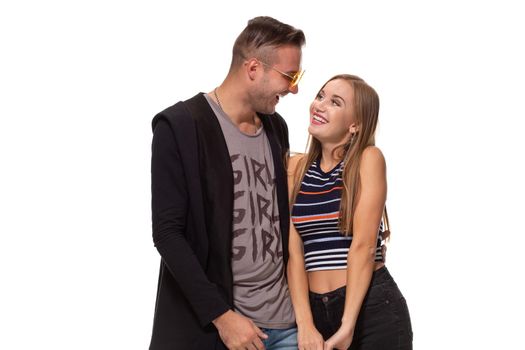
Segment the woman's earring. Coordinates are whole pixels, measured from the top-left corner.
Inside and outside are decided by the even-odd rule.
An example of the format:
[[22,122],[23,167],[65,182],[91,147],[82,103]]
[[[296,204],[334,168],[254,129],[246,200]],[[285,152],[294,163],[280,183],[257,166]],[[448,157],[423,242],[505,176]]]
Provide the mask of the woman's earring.
[[355,140],[356,133],[354,133],[356,132],[352,133],[351,137],[350,142],[349,141],[350,147],[354,142],[354,138]]

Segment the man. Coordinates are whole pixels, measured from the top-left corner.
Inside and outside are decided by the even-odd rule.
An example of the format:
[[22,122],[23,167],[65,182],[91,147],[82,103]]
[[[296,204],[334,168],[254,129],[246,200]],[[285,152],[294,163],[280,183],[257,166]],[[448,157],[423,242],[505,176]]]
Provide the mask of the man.
[[281,116],[275,112],[276,103],[288,93],[297,93],[301,75],[301,49],[305,42],[304,32],[269,17],[256,17],[249,22],[234,44],[232,61],[229,72],[222,84],[207,94],[200,93],[161,112],[153,119],[152,166],[152,204],[153,240],[162,258],[150,350],[197,349],[297,349],[295,321],[284,272],[287,260],[289,219],[285,165],[289,147],[287,127]]

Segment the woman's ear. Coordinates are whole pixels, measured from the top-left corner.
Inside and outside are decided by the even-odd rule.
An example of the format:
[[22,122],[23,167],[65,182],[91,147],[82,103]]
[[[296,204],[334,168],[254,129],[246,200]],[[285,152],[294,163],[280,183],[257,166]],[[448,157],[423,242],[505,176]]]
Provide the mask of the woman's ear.
[[354,123],[352,123],[349,127],[349,132],[350,134],[354,134],[358,132],[359,130],[358,126]]

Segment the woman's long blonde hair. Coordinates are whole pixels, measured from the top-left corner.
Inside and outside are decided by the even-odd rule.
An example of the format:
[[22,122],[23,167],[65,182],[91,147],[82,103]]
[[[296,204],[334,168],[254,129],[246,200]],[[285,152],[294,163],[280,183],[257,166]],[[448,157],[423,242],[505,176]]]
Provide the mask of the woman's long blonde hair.
[[[352,86],[354,93],[354,99],[353,103],[355,122],[357,126],[357,132],[350,137],[348,142],[337,147],[333,152],[337,159],[343,159],[344,166],[342,174],[343,182],[339,219],[340,229],[344,235],[353,235],[353,219],[358,197],[360,185],[360,164],[361,156],[366,147],[375,145],[375,133],[378,121],[379,105],[379,97],[375,90],[358,76],[346,74],[339,74],[330,79],[321,87],[320,92],[328,82],[339,79],[346,81]],[[321,143],[314,137],[310,136],[306,155],[299,161],[294,175],[295,183],[292,194],[291,206],[294,202],[301,186],[301,181],[310,165],[321,156]],[[385,207],[383,214],[383,240],[389,235],[389,222]]]

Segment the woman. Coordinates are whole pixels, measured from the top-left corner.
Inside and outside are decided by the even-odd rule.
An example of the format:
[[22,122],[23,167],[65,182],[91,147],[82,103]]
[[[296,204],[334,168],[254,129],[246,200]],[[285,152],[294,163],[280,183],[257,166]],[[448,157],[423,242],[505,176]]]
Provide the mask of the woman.
[[310,145],[307,153],[290,158],[288,174],[292,215],[289,247],[288,280],[298,328],[299,349],[412,349],[412,333],[409,313],[405,300],[384,264],[381,245],[387,234],[383,224],[389,224],[384,211],[387,190],[385,160],[380,150],[373,145],[379,110],[379,99],[376,92],[360,78],[352,75],[337,75],[329,80],[320,90],[310,108]]

